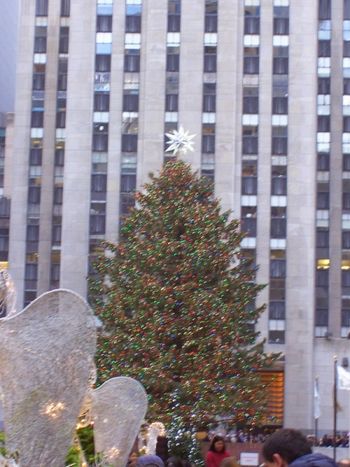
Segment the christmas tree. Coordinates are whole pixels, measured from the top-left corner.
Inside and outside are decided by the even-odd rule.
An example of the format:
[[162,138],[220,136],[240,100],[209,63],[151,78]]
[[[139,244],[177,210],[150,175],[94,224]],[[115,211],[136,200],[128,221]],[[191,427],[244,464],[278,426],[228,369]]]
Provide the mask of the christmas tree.
[[136,378],[145,386],[150,400],[148,419],[161,421],[169,426],[175,422],[184,430],[201,427],[219,416],[227,416],[236,422],[254,424],[260,420],[265,399],[264,387],[260,379],[259,370],[266,368],[271,358],[263,353],[263,344],[253,328],[264,307],[255,308],[255,299],[261,287],[254,282],[255,271],[240,254],[241,235],[238,221],[230,219],[230,213],[220,211],[219,201],[214,197],[212,184],[208,180],[193,173],[189,165],[179,160],[174,160],[167,163],[158,176],[151,175],[151,180],[136,197],[136,206],[124,222],[119,244],[105,243],[106,253],[96,264],[98,276],[92,290],[96,311],[104,323],[105,330],[99,342],[97,361],[100,381],[120,375]]

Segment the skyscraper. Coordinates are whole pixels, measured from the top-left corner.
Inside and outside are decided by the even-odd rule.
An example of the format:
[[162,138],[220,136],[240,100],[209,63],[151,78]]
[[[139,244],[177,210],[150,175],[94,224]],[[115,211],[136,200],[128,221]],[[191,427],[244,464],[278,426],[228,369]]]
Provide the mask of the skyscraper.
[[[350,52],[350,0],[124,0],[22,0],[16,97],[12,185],[9,265],[20,299],[26,304],[43,292],[56,287],[70,288],[86,296],[88,271],[103,239],[117,240],[120,222],[133,204],[132,193],[147,180],[149,171],[157,171],[166,158],[164,134],[181,126],[195,135],[195,151],[185,157],[202,174],[214,180],[216,193],[225,209],[231,209],[247,233],[241,247],[258,265],[257,282],[269,284],[260,295],[260,303],[267,303],[267,310],[257,325],[266,341],[266,350],[284,354],[278,373],[284,386],[284,425],[313,430],[313,380],[319,375],[322,412],[318,426],[325,431],[331,429],[333,353],[345,367],[350,356],[348,339],[350,328],[350,188]],[[347,429],[349,401],[340,397],[345,412],[339,415],[339,428]]]

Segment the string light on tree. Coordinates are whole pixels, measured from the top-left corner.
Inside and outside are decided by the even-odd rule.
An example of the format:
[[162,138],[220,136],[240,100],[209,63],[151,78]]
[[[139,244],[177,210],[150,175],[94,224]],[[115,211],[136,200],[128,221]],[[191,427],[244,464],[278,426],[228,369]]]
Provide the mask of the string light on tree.
[[168,140],[166,144],[168,144],[168,149],[167,147],[166,152],[172,152],[175,156],[179,153],[184,155],[189,151],[194,152],[194,141],[192,141],[196,135],[194,134],[190,135],[189,131],[185,131],[181,125],[179,130],[175,130],[166,134]]
[[[153,175],[143,191],[136,194],[137,206],[124,221],[119,244],[105,241],[104,245],[109,254],[102,254],[96,265],[98,276],[91,288],[91,297],[94,301],[96,314],[103,320],[105,333],[100,338],[97,355],[99,381],[123,374],[139,380],[144,386],[149,397],[147,420],[164,422],[170,441],[171,454],[191,459],[197,466],[203,465],[195,457],[196,445],[195,432],[206,427],[219,415],[232,414],[232,422],[254,425],[262,418],[266,404],[264,387],[259,370],[268,368],[273,360],[263,352],[263,343],[251,323],[256,323],[264,307],[255,307],[255,299],[262,287],[255,283],[255,269],[241,254],[240,246],[243,237],[240,231],[239,222],[231,219],[229,212],[221,212],[219,200],[214,197],[212,182],[194,173],[190,165],[177,158],[165,164],[158,176]],[[170,145],[172,151],[183,152],[193,145],[188,133],[180,129]]]

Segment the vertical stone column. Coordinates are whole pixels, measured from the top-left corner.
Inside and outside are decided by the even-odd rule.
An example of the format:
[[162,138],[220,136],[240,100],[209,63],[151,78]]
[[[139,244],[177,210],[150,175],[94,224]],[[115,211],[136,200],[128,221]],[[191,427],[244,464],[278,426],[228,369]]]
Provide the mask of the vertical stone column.
[[219,0],[218,5],[219,10],[218,16],[217,82],[216,109],[216,142],[215,165],[215,193],[221,201],[222,211],[231,210],[237,219],[240,215],[240,180],[241,136],[242,88],[241,84],[242,78],[242,70],[243,32],[242,28],[244,11],[240,2],[232,2],[228,0]]
[[[259,90],[259,139],[258,170],[258,185],[257,234],[257,243],[256,248],[257,256],[256,260],[259,267],[257,274],[257,281],[260,285],[269,283],[270,259],[270,230],[271,208],[271,137],[272,121],[271,117],[272,107],[272,78],[273,66],[272,62],[273,48],[273,2],[266,0],[261,0],[260,35]],[[258,329],[264,338],[268,336],[268,311],[261,316],[258,325]],[[269,303],[269,290],[267,286],[258,296],[258,305]],[[277,351],[275,343],[273,346],[267,346],[267,350]],[[279,346],[278,351],[282,350],[283,346]]]
[[201,120],[202,108],[204,44],[204,2],[197,2],[182,0],[181,29],[180,78],[179,87],[179,125],[181,125],[192,134],[197,136],[194,138],[195,148],[194,152],[188,152],[184,158],[186,160],[192,164],[194,169],[199,170],[201,162],[201,136],[202,124]]
[[19,27],[21,34],[19,38],[17,61],[16,84],[15,117],[13,152],[16,162],[12,166],[12,186],[17,188],[12,192],[11,201],[10,237],[9,248],[9,271],[14,281],[17,293],[19,309],[23,304],[25,268],[26,234],[27,201],[28,193],[28,166],[30,135],[33,58],[35,1],[22,0]]
[[329,249],[330,259],[329,282],[329,320],[328,322],[329,330],[333,337],[340,337],[341,322],[342,284],[341,272],[342,252],[342,165],[342,140],[343,118],[342,106],[343,88],[343,33],[342,29],[343,19],[343,0],[332,0],[331,21],[332,28],[331,35],[331,138],[330,161],[330,184],[329,229]]
[[139,189],[148,179],[148,174],[159,170],[163,161],[165,102],[165,79],[166,57],[167,2],[160,2],[156,0],[149,0],[142,13],[141,56],[139,119],[138,164],[137,184]]
[[64,288],[72,288],[83,296],[86,296],[87,288],[86,280],[88,272],[90,191],[92,139],[95,44],[96,1],[76,0],[71,2],[70,37],[66,123],[67,129],[64,174],[64,186],[62,220],[62,236],[60,285]]
[[60,28],[60,0],[55,0],[50,2],[47,33],[47,58],[45,82],[44,125],[43,155],[42,160],[41,192],[40,213],[38,279],[38,295],[49,290],[50,286],[51,254],[52,232],[52,213],[53,205],[54,173],[55,149],[56,127],[57,89],[58,55]]
[[124,70],[121,65],[124,61],[124,42],[125,14],[125,2],[114,2],[113,19],[112,67],[111,78],[110,104],[109,117],[109,143],[108,164],[107,187],[106,220],[106,240],[115,241],[118,237],[119,224],[120,194],[121,149],[121,126],[123,99],[123,84]]
[[290,9],[289,92],[289,134],[288,157],[288,179],[287,266],[286,295],[287,299],[286,320],[286,359],[285,382],[285,426],[303,429],[310,429],[314,426],[312,421],[313,385],[314,286],[315,268],[315,200],[316,142],[316,106],[317,84],[316,62],[317,52],[317,0],[308,2],[291,2]]

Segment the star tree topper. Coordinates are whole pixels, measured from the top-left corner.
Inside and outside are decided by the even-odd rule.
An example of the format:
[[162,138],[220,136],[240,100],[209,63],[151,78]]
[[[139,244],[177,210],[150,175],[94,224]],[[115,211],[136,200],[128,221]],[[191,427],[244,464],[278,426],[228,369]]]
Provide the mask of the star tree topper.
[[185,131],[181,125],[179,130],[175,130],[169,133],[166,133],[167,138],[168,136],[169,141],[167,141],[168,147],[165,152],[173,152],[174,155],[177,155],[178,153],[185,154],[189,151],[194,151],[194,142],[192,141],[195,136],[194,134],[190,135],[188,131]]

